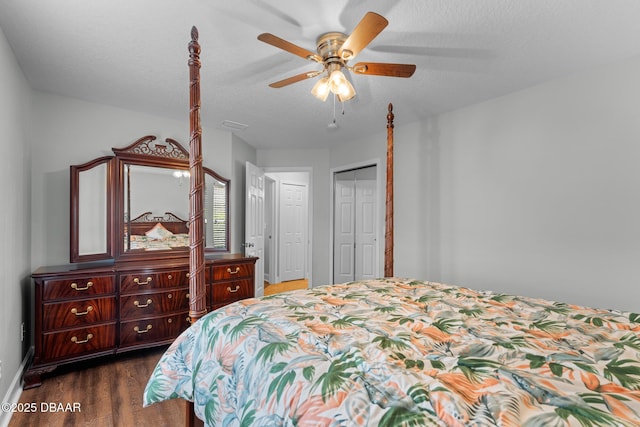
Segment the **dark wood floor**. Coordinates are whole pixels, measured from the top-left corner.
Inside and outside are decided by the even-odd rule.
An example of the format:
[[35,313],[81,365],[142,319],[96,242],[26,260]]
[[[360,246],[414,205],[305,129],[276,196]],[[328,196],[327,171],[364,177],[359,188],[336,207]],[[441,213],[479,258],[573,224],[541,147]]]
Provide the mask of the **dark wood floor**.
[[[129,354],[105,358],[78,365],[72,368],[68,367],[59,368],[53,375],[44,379],[41,387],[23,391],[20,400],[22,404],[35,403],[36,413],[14,413],[8,427],[17,427],[36,426],[40,427],[95,426],[105,427],[126,426],[138,427],[149,426],[157,427],[172,426],[184,426],[186,401],[180,399],[176,399],[152,405],[146,408],[142,408],[142,395],[147,382],[155,365],[166,348],[134,352]],[[74,404],[81,409],[77,412],[52,412],[50,403],[58,410],[61,404],[72,409]]]

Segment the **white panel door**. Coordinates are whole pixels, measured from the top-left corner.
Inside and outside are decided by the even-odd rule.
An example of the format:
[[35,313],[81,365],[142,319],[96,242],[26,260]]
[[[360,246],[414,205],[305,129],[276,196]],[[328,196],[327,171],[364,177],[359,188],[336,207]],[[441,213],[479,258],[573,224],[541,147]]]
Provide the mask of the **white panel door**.
[[303,279],[305,278],[305,268],[307,240],[306,236],[307,232],[307,187],[303,185],[282,182],[280,188],[280,280],[285,281]]
[[354,280],[355,274],[354,250],[355,242],[355,182],[353,172],[341,173],[335,175],[334,192],[334,275],[333,279],[334,283],[342,283]]
[[265,188],[265,178],[264,171],[260,168],[246,161],[246,181],[245,220],[245,256],[252,256],[258,257],[255,267],[255,296],[264,296],[264,250],[265,214],[264,210]]
[[341,283],[356,280],[369,279],[378,277],[377,210],[377,191],[376,170],[375,166],[361,169],[337,173],[334,178],[334,246],[333,279],[334,283]]
[[358,174],[356,174],[356,200],[355,207],[356,211],[355,232],[355,280],[370,279],[378,277],[377,264],[377,240],[376,201],[376,183],[375,179],[358,179]]

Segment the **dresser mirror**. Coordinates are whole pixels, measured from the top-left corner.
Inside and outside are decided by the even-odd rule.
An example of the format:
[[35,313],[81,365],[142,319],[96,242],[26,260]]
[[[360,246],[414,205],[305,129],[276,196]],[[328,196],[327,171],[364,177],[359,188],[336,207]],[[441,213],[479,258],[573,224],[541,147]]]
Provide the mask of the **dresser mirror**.
[[[164,142],[157,142],[154,136],[146,136],[124,149],[113,149],[115,156],[100,158],[86,164],[71,167],[71,263],[105,259],[128,260],[168,258],[188,256],[189,240],[189,194],[190,184],[188,152],[174,140],[168,139]],[[228,252],[230,239],[229,230],[229,181],[212,170],[204,167],[204,214],[205,252]]]
[[110,236],[112,232],[113,217],[112,202],[113,197],[112,172],[114,157],[109,156],[96,159],[85,164],[71,166],[71,189],[70,193],[71,205],[70,217],[71,221],[71,252],[70,256],[71,262],[78,262],[112,258],[114,254]]

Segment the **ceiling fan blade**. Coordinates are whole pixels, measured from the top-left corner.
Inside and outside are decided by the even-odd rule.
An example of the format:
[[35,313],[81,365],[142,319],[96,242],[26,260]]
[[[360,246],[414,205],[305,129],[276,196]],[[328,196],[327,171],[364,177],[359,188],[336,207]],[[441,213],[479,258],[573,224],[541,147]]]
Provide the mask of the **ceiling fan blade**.
[[323,71],[313,71],[311,72],[307,72],[303,73],[269,84],[270,87],[277,88],[281,88],[288,85],[307,79],[315,77]]
[[368,12],[357,25],[350,35],[347,38],[341,47],[339,53],[343,59],[348,60],[354,57],[365,47],[388,25],[388,21],[382,16],[373,12]]
[[373,75],[397,77],[407,78],[412,76],[416,69],[416,65],[412,64],[400,64],[384,63],[360,62],[351,67],[352,71],[357,74]]
[[305,59],[312,60],[317,62],[322,63],[322,58],[318,55],[308,50],[269,33],[263,33],[258,36],[258,40],[284,50],[293,54],[301,57]]

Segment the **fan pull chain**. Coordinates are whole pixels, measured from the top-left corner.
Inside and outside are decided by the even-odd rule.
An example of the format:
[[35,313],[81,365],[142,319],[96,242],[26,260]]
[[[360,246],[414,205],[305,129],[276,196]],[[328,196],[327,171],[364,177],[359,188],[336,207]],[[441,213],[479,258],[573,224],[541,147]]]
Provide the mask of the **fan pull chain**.
[[333,94],[333,119],[331,123],[330,122],[328,126],[330,129],[334,129],[337,128],[336,115],[336,96],[337,95]]

